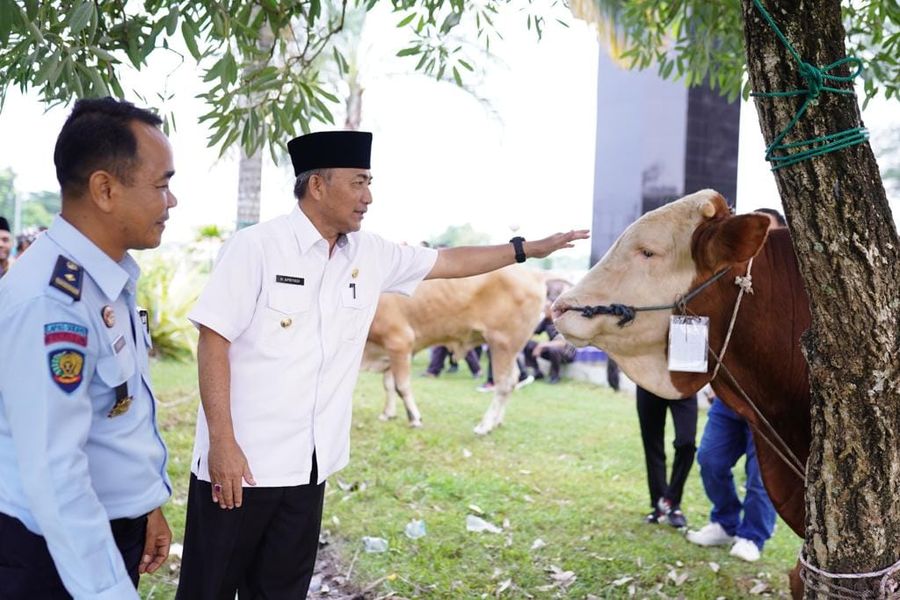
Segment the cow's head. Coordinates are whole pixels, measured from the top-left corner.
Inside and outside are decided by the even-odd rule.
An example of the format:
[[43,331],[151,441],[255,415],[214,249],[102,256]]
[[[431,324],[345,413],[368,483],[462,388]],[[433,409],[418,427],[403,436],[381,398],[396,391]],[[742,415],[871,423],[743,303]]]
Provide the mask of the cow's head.
[[[634,320],[625,326],[618,325],[619,317],[607,315],[586,317],[572,307],[619,304],[642,307],[672,304],[720,270],[747,261],[759,251],[765,240],[769,219],[766,215],[752,214],[732,216],[723,197],[713,190],[702,190],[646,214],[627,228],[606,254],[577,285],[559,297],[552,308],[555,324],[561,333],[575,345],[594,345],[605,350],[631,379],[643,387],[663,397],[674,399],[685,395],[673,385],[667,366],[667,351],[670,310],[637,312]],[[698,389],[706,382],[698,378]],[[726,274],[724,280],[734,280],[733,276]]]

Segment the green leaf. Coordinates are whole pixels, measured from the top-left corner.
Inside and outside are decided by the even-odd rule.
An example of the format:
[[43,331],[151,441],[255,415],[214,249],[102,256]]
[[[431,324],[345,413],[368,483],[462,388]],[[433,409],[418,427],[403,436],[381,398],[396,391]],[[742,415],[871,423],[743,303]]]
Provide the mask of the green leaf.
[[87,73],[91,82],[92,92],[94,96],[101,97],[109,96],[109,90],[105,82],[104,82],[97,69],[93,68],[88,68]]
[[316,92],[323,97],[334,103],[338,103],[339,101],[338,97],[328,92],[317,86],[315,88]]
[[88,24],[90,22],[92,13],[95,9],[94,1],[85,0],[72,12],[68,22],[70,31],[73,35],[78,33],[84,29]]
[[38,0],[26,0],[24,1],[26,13],[28,20],[33,21],[38,17],[38,12],[40,8],[40,4]]
[[197,45],[197,35],[191,23],[187,20],[183,20],[181,29],[182,31],[182,35],[189,51],[195,60],[200,60],[201,54]]
[[412,12],[403,19],[395,26],[398,28],[400,28],[404,27],[410,23],[416,16],[415,12]]
[[10,32],[14,29],[14,24],[17,20],[18,12],[13,2],[0,1],[0,46],[4,47],[7,45]]
[[111,77],[110,82],[109,82],[113,92],[117,98],[124,98],[124,93],[120,83],[116,77]]
[[455,66],[452,69],[453,76],[456,83],[459,87],[463,87],[463,84],[462,79],[458,70]]
[[344,67],[344,63],[340,54],[340,53],[335,46],[332,50],[333,58],[338,68],[338,73],[341,77],[346,74]]
[[399,57],[417,55],[420,51],[420,46],[413,46],[401,50],[395,55]]
[[219,157],[221,158],[225,151],[234,144],[240,134],[240,130],[236,127],[230,130],[222,145]]
[[461,15],[459,12],[452,12],[446,17],[440,27],[440,31],[442,34],[446,34],[460,23]]
[[317,97],[313,97],[313,102],[321,113],[327,123],[334,123],[334,118],[332,114],[324,103]]
[[204,82],[209,82],[215,79],[222,79],[222,72],[224,67],[225,57],[223,56],[220,60],[216,61],[213,66],[208,69],[203,79]]
[[119,60],[114,56],[104,49],[96,46],[89,46],[88,49],[99,59],[109,63],[119,63]]
[[58,51],[44,60],[33,81],[32,85],[39,86],[48,81],[50,74],[57,68],[59,60],[58,59]]
[[166,29],[167,35],[171,36],[175,33],[177,26],[179,18],[179,9],[177,5],[171,7],[171,9],[165,21],[166,25]]
[[43,45],[45,42],[44,38],[39,28],[30,20],[27,25],[33,36],[38,45]]
[[238,73],[238,67],[234,56],[230,51],[226,53],[226,60],[224,73],[225,81],[229,84],[233,84],[237,81]]

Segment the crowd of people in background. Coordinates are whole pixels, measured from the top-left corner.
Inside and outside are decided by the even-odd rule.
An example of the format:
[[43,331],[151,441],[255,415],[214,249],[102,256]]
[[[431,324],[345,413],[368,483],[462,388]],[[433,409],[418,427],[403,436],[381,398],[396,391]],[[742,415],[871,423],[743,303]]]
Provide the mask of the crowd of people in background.
[[37,236],[44,232],[47,228],[43,226],[39,227],[33,227],[23,230],[23,232],[15,236],[12,235],[12,230],[8,220],[5,216],[0,215],[0,279],[4,276],[15,262],[16,258],[22,255],[35,240]]

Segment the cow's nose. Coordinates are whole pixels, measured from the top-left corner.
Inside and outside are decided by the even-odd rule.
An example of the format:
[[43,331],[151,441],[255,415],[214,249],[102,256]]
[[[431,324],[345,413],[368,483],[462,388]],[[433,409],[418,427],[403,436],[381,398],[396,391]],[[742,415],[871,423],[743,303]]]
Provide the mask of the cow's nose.
[[561,299],[557,299],[551,307],[551,317],[554,322],[572,307],[565,300]]

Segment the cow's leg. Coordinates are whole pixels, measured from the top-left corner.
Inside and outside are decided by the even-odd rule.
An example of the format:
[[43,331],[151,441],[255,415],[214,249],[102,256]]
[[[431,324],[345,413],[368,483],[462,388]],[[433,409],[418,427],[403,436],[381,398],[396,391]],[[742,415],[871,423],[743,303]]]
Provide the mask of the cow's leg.
[[511,348],[509,344],[501,343],[493,343],[489,342],[494,382],[494,395],[491,403],[478,425],[474,428],[474,432],[479,435],[485,435],[502,424],[508,397],[518,380],[518,369],[515,358],[519,348]]
[[396,391],[403,400],[406,410],[410,426],[415,428],[422,426],[422,422],[421,415],[413,396],[411,382],[411,353],[399,351],[397,352],[391,352],[391,371],[393,372],[394,386]]
[[385,421],[391,420],[396,418],[396,401],[397,395],[393,373],[389,367],[383,374],[383,385],[385,392],[385,402],[383,411],[378,420]]

